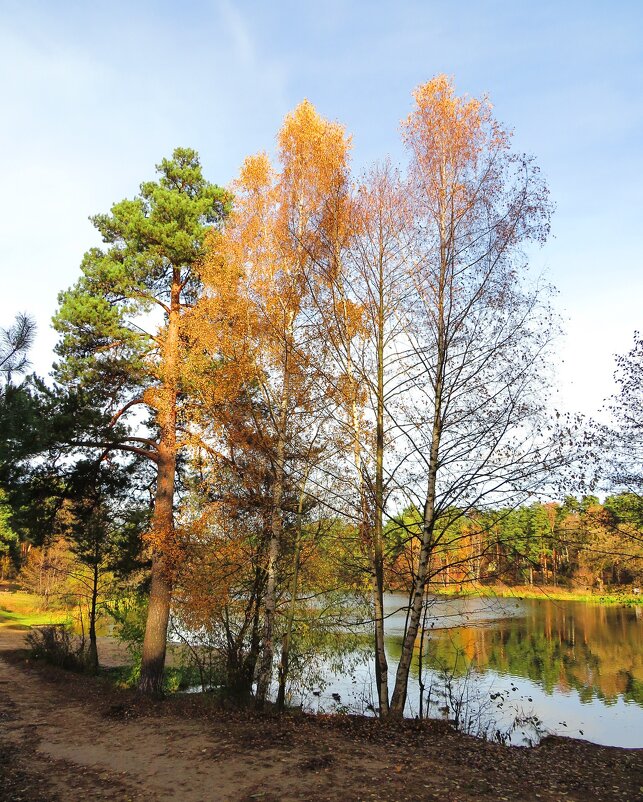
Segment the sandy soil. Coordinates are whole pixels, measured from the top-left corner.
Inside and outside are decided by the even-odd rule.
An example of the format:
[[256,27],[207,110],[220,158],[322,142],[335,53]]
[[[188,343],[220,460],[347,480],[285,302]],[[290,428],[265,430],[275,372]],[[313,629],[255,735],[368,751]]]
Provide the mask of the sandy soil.
[[[110,802],[296,802],[351,802],[359,800],[470,802],[477,800],[576,800],[584,802],[643,799],[643,752],[602,747],[569,739],[549,738],[536,749],[516,749],[485,743],[456,734],[444,724],[408,722],[386,726],[377,721],[342,717],[274,716],[216,709],[208,699],[180,696],[156,703],[114,688],[106,680],[75,675],[29,660],[21,650],[24,632],[0,628],[0,802],[82,802],[101,799]],[[123,655],[103,648],[101,653],[113,664]]]

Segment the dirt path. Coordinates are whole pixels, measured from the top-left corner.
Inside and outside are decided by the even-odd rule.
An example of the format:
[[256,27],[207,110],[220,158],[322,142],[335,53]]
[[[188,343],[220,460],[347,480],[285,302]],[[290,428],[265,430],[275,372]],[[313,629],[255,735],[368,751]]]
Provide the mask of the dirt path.
[[105,681],[78,676],[28,661],[15,651],[21,644],[23,634],[0,628],[0,801],[8,802],[82,802],[101,799],[110,802],[296,802],[349,802],[360,800],[471,802],[475,800],[576,800],[588,802],[643,799],[643,752],[604,748],[572,740],[548,739],[539,749],[511,749],[460,736],[442,725],[408,723],[387,728],[374,721],[296,717],[280,718],[217,710],[198,698],[178,698],[155,704],[114,688]]

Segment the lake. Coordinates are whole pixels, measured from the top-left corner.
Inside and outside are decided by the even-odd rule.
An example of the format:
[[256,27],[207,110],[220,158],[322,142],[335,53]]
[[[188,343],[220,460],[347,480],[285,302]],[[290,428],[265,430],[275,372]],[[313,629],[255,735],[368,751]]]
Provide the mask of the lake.
[[[600,744],[643,748],[643,608],[592,604],[571,601],[436,597],[431,601],[427,617],[427,632],[422,653],[422,715],[457,720],[462,730],[514,744],[536,743],[546,732],[580,738]],[[347,711],[373,714],[376,697],[373,660],[366,651],[355,650],[341,668],[334,659],[325,659],[314,668],[324,680],[299,692],[293,700],[314,711]],[[400,594],[386,595],[386,646],[392,690],[404,630],[406,597]],[[420,713],[420,651],[418,647],[410,679],[406,715],[414,717]]]

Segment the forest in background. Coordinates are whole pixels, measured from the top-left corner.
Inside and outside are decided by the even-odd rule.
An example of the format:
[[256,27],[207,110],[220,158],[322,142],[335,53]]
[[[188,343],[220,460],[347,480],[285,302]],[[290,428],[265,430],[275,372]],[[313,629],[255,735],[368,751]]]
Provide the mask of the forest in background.
[[[24,374],[33,324],[23,315],[3,334],[1,410],[4,438],[0,463],[0,558],[3,577],[14,576],[49,603],[81,604],[87,623],[87,666],[97,668],[96,619],[105,609],[140,642],[140,690],[162,693],[168,627],[195,633],[217,647],[229,689],[263,707],[276,676],[279,707],[286,699],[289,671],[303,644],[312,649],[356,616],[372,623],[380,715],[402,715],[413,654],[428,594],[439,590],[461,592],[497,583],[605,589],[640,586],[643,570],[641,482],[641,338],[616,362],[620,393],[612,402],[612,427],[558,414],[549,404],[558,321],[550,303],[551,289],[529,274],[526,252],[548,236],[551,210],[547,189],[533,158],[512,152],[509,133],[494,119],[489,101],[456,96],[448,79],[440,77],[415,90],[415,109],[401,127],[409,163],[401,170],[384,161],[357,178],[350,171],[350,139],[340,125],[324,120],[306,100],[283,122],[274,161],[264,153],[248,158],[230,190],[205,180],[196,152],[181,148],[158,166],[159,181],[142,183],[139,195],[92,219],[105,245],[86,252],[77,285],[62,293],[53,324],[60,335],[52,384],[31,377],[16,385],[12,377]],[[409,593],[407,624],[393,688],[388,687],[383,596],[391,588]],[[611,493],[603,502],[590,494],[597,481]],[[360,601],[359,614],[345,605],[349,596]]]

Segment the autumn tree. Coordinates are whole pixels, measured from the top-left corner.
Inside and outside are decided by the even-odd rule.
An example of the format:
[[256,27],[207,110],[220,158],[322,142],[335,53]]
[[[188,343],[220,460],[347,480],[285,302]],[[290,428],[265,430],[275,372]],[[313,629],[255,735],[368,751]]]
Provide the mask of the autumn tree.
[[[194,499],[194,515],[187,527],[189,533],[185,568],[178,582],[173,610],[181,631],[193,633],[186,637],[194,659],[200,661],[193,645],[215,647],[222,660],[226,692],[238,701],[248,702],[252,698],[253,683],[259,667],[264,626],[264,605],[267,577],[265,568],[272,534],[274,448],[270,437],[271,421],[259,398],[250,399],[241,395],[224,411],[219,407],[215,413],[222,432],[195,454],[189,497]],[[305,457],[305,445],[291,438],[281,504],[282,519],[276,572],[274,640],[283,634],[279,664],[280,689],[284,689],[289,673],[289,659],[296,632],[295,612],[299,613],[298,597],[305,579],[314,536],[307,535],[311,511],[320,505],[304,493],[305,479],[299,489],[296,485],[299,464]],[[314,435],[307,447],[312,451],[316,448]]]
[[309,102],[304,102],[288,115],[278,136],[278,156],[275,168],[264,153],[247,159],[234,186],[235,208],[221,237],[214,239],[209,262],[213,274],[234,266],[240,294],[246,299],[246,315],[236,321],[236,342],[230,346],[238,351],[245,342],[247,352],[252,352],[252,363],[246,383],[255,421],[253,440],[255,448],[260,444],[270,468],[270,509],[266,519],[266,544],[263,573],[261,659],[257,671],[257,701],[260,706],[266,698],[272,674],[279,563],[282,548],[285,517],[289,507],[288,488],[298,486],[311,452],[307,442],[321,426],[333,401],[322,371],[328,352],[323,319],[317,296],[323,277],[318,257],[327,220],[327,198],[345,178],[348,143],[342,128],[321,118]]
[[352,470],[347,471],[341,501],[343,509],[357,523],[358,539],[356,551],[366,558],[361,567],[371,577],[376,679],[380,712],[388,714],[388,669],[384,641],[385,540],[384,535],[389,498],[395,487],[392,453],[396,451],[394,424],[397,409],[408,390],[409,377],[397,346],[404,327],[406,296],[410,287],[407,259],[409,234],[405,186],[399,174],[386,163],[372,169],[343,196],[336,198],[334,204],[336,225],[327,240],[329,247],[326,261],[332,325],[327,326],[335,369],[337,397],[336,421],[345,453],[352,455]]
[[187,486],[186,512],[193,512],[183,524],[188,533],[186,565],[177,586],[175,614],[182,630],[201,634],[209,645],[215,645],[224,662],[226,691],[238,701],[250,699],[260,653],[263,607],[266,583],[265,562],[270,533],[272,502],[272,480],[271,449],[266,447],[267,431],[270,425],[266,410],[260,407],[252,385],[230,402],[213,401],[213,406],[204,404],[199,407],[200,437],[193,450],[192,465]]
[[[552,323],[539,286],[529,288],[524,279],[525,259],[520,250],[524,243],[544,241],[549,228],[549,206],[546,188],[532,159],[512,153],[509,135],[493,117],[489,101],[457,97],[448,79],[442,75],[415,90],[415,108],[403,125],[404,140],[410,155],[409,188],[414,220],[413,257],[414,302],[407,315],[406,337],[416,368],[409,396],[415,401],[408,417],[398,421],[410,451],[406,485],[422,516],[421,546],[404,640],[391,702],[391,714],[402,717],[413,650],[421,619],[426,586],[432,572],[432,557],[443,536],[437,524],[446,510],[454,507],[464,513],[487,502],[520,498],[520,493],[532,492],[543,483],[558,451],[549,439],[540,388],[546,373],[543,357],[552,334]],[[423,474],[424,491],[415,492]]]
[[158,166],[159,181],[142,183],[138,197],[115,204],[110,213],[91,218],[106,247],[88,250],[81,265],[82,276],[74,287],[60,295],[60,306],[53,323],[60,336],[55,377],[67,387],[82,388],[102,411],[108,423],[78,438],[73,445],[100,453],[123,451],[151,461],[156,469],[156,490],[151,528],[147,539],[152,555],[152,577],[140,683],[142,692],[161,693],[172,585],[180,551],[174,524],[174,508],[177,455],[183,445],[184,403],[182,371],[183,349],[182,320],[201,293],[200,267],[207,232],[222,221],[229,203],[229,194],[204,179],[196,152],[180,148]]

